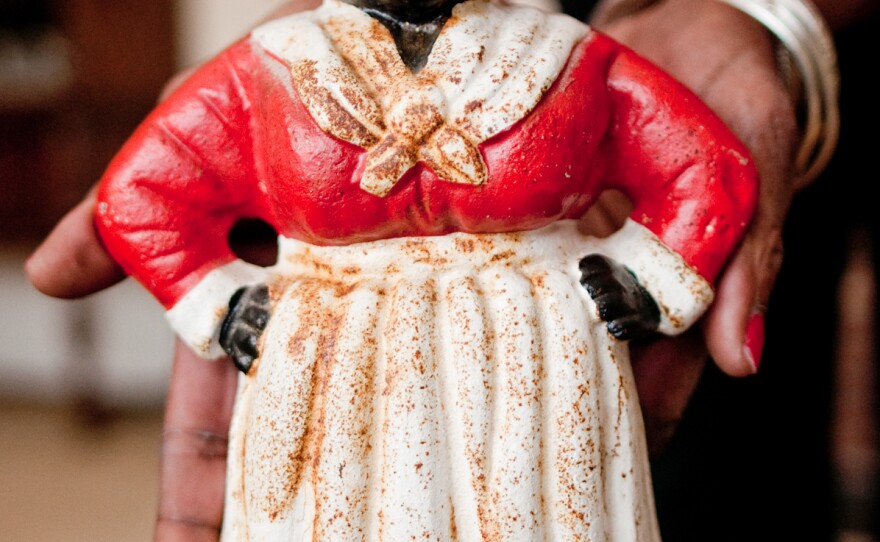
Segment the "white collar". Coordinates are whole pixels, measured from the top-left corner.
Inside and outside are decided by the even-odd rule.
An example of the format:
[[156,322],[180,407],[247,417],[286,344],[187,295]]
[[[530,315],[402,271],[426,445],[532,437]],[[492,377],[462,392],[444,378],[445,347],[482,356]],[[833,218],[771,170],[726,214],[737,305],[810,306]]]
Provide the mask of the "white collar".
[[528,7],[496,4],[485,0],[472,0],[458,4],[435,42],[424,69],[413,75],[401,60],[395,44],[386,27],[359,9],[338,0],[326,0],[318,9],[274,21],[257,28],[252,35],[257,44],[289,66],[300,98],[320,127],[329,134],[369,150],[361,187],[377,196],[385,196],[408,169],[418,161],[425,161],[441,179],[478,185],[486,180],[486,168],[476,146],[524,118],[537,104],[563,68],[574,45],[590,31],[587,26],[565,15],[547,13]]

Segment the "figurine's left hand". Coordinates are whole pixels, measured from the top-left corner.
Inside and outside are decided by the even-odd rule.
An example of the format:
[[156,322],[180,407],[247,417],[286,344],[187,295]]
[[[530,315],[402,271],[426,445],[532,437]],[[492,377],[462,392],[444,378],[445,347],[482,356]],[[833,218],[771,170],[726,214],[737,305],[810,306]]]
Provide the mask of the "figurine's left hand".
[[600,318],[607,323],[607,329],[616,338],[620,340],[642,339],[651,336],[657,329],[660,322],[660,312],[657,303],[646,289],[639,284],[635,275],[623,265],[601,254],[590,254],[578,262],[581,273],[580,281],[597,306]]
[[744,239],[718,280],[715,301],[698,328],[676,339],[664,339],[633,349],[633,364],[651,448],[657,452],[671,435],[697,383],[708,354],[723,371],[732,376],[744,376],[757,372],[763,343],[763,317],[772,287],[782,262],[781,230],[794,192],[791,169],[797,132],[793,104],[777,71],[772,40],[764,28],[750,17],[720,2],[700,0],[665,0],[639,13],[608,24],[593,20],[592,25],[626,44],[661,67],[697,93],[748,146],[759,171],[761,184],[757,212]]

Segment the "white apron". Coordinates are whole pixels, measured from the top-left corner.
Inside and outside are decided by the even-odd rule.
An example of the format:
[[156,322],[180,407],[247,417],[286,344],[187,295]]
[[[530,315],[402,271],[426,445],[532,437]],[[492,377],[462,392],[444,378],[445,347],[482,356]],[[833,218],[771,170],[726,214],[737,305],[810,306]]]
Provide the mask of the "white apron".
[[320,247],[282,239],[280,259],[269,280],[274,311],[263,339],[262,354],[250,376],[242,376],[231,431],[224,541],[337,540],[402,541],[406,540],[577,541],[659,541],[641,416],[625,343],[612,339],[579,279],[578,260],[588,253],[603,252],[604,241],[580,235],[574,221],[562,221],[536,231],[493,235],[452,234],[446,236],[393,239],[339,247]]

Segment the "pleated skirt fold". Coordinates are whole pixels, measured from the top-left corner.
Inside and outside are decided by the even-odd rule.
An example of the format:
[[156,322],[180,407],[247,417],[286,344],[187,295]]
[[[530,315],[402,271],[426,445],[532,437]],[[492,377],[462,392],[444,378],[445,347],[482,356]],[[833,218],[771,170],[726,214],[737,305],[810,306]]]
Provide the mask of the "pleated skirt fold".
[[241,379],[231,433],[224,540],[384,541],[423,540],[454,541],[659,541],[641,417],[625,344],[612,339],[578,280],[577,254],[599,251],[594,241],[563,225],[527,234],[465,235],[386,241],[350,247],[319,248],[293,242],[281,246],[283,262],[270,283],[274,307],[255,369]]

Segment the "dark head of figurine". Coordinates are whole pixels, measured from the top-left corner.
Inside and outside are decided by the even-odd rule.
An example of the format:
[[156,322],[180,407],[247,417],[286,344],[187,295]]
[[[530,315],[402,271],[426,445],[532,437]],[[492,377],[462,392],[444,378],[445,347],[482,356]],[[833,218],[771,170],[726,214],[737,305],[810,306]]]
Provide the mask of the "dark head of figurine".
[[420,24],[432,22],[439,18],[447,17],[454,6],[463,0],[344,0],[372,14],[377,13],[392,19],[399,23]]

